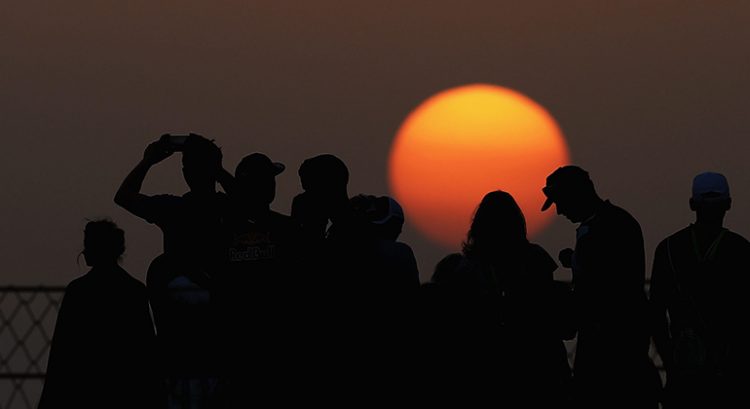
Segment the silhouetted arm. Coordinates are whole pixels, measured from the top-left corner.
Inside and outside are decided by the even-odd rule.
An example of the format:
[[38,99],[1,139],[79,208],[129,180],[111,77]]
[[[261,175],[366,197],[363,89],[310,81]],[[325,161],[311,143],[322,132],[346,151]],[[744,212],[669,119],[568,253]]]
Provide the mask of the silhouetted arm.
[[232,174],[226,170],[223,166],[220,166],[217,175],[217,181],[222,187],[225,193],[232,195],[234,191],[235,185],[235,180]]
[[657,248],[654,258],[649,295],[650,307],[650,315],[651,333],[658,353],[662,360],[665,369],[670,370],[672,363],[672,340],[670,334],[667,313],[670,298],[672,293],[671,289],[673,286],[671,279],[673,275],[666,253],[666,242],[662,242]]
[[146,175],[152,166],[172,155],[173,151],[169,149],[167,145],[162,142],[158,141],[149,145],[144,152],[144,157],[126,177],[117,192],[114,199],[115,203],[137,216],[145,218],[147,196],[140,193],[141,188]]

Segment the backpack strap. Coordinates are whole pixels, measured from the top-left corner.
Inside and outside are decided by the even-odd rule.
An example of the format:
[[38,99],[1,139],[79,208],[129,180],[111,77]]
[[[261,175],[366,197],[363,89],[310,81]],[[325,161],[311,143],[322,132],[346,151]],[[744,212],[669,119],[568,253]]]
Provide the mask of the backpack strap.
[[[686,300],[688,308],[690,309],[696,322],[693,323],[697,328],[704,329],[706,328],[705,322],[700,311],[698,309],[689,291],[686,291],[681,284],[680,278],[674,263],[671,250],[671,236],[667,240],[667,255],[672,273],[672,277],[677,293],[678,299],[682,299]],[[713,249],[714,253],[715,249]]]

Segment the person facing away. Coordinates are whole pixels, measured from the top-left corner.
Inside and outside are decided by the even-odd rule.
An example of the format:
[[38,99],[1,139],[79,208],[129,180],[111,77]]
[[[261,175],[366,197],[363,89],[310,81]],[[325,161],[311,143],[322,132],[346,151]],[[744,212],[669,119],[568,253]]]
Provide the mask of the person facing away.
[[655,326],[654,340],[667,372],[666,407],[685,408],[745,406],[738,402],[746,401],[741,375],[747,371],[747,348],[740,325],[745,320],[748,307],[745,294],[748,280],[742,268],[750,251],[750,241],[724,227],[725,215],[732,203],[727,179],[720,173],[706,172],[694,177],[689,203],[690,209],[695,212],[695,222],[666,238],[658,245],[654,256],[650,294]]
[[[191,134],[177,143],[167,134],[146,148],[143,158],[123,181],[115,197],[115,202],[129,212],[158,226],[163,234],[163,253],[152,261],[147,274],[147,284],[157,332],[157,338],[168,381],[170,407],[203,407],[209,404],[216,381],[212,345],[214,338],[210,329],[209,289],[211,277],[220,263],[223,249],[221,243],[221,222],[226,206],[226,196],[216,190],[217,180],[225,181],[232,178],[221,166],[222,153],[213,142],[197,134]],[[141,193],[141,186],[151,167],[163,161],[176,152],[181,152],[183,176],[190,190],[182,196],[166,195],[149,196]]]
[[87,222],[84,232],[84,249],[82,253],[90,271],[68,284],[58,314],[50,351],[45,381],[38,408],[161,408],[164,403],[154,360],[155,336],[144,285],[119,266],[118,262],[125,249],[124,232],[108,219]]
[[[291,343],[295,337],[292,328],[291,312],[296,301],[292,290],[299,235],[299,228],[292,218],[274,211],[270,207],[276,196],[276,177],[286,168],[283,164],[273,161],[262,153],[254,153],[244,157],[236,167],[233,190],[229,195],[230,209],[224,223],[226,245],[224,267],[216,274],[213,297],[225,355],[222,360],[223,378],[221,388],[224,407],[245,407],[249,401],[248,386],[255,388],[253,400],[278,388],[281,384],[290,385],[284,381],[287,359],[293,352]],[[249,385],[246,380],[250,378],[257,379]]]
[[[528,241],[525,220],[522,211],[509,193],[497,190],[485,195],[475,213],[459,260],[454,254],[445,258],[436,270],[433,279],[453,311],[443,307],[440,312],[443,319],[437,324],[452,323],[462,329],[449,331],[461,334],[466,344],[454,352],[460,353],[454,363],[472,362],[466,357],[474,357],[473,365],[460,372],[475,385],[486,385],[475,393],[491,393],[510,403],[523,402],[525,406],[558,404],[558,407],[566,402],[565,389],[571,376],[563,340],[564,334],[558,326],[560,309],[567,306],[558,303],[561,298],[552,276],[558,265],[542,247]],[[453,345],[442,349],[449,350],[463,343],[452,340]],[[447,339],[457,337],[453,334],[436,337]],[[482,370],[485,365],[491,367],[490,371]],[[445,269],[451,265],[455,266],[453,271]]]
[[587,172],[578,166],[562,166],[548,176],[542,192],[547,196],[542,211],[555,204],[558,214],[566,217],[573,223],[579,223],[576,233],[575,249],[563,249],[558,256],[563,266],[572,268],[577,338],[574,365],[575,399],[579,407],[656,407],[656,396],[659,386],[658,374],[648,355],[650,340],[646,318],[647,304],[644,287],[645,281],[645,258],[643,238],[640,225],[627,211],[599,197]]

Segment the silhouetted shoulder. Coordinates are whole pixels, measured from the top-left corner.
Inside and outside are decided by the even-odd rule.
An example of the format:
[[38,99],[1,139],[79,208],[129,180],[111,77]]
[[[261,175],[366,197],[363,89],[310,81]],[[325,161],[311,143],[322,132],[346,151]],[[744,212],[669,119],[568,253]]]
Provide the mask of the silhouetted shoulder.
[[739,247],[742,247],[746,249],[750,250],[750,242],[743,236],[737,233],[727,230],[725,234],[725,239],[734,243]]
[[609,216],[609,220],[616,221],[624,226],[640,231],[641,227],[639,223],[631,213],[621,207],[611,203],[608,199],[603,206],[603,211],[605,215]]
[[67,298],[69,299],[74,297],[81,292],[88,286],[87,281],[85,274],[69,282],[65,289],[64,294],[64,299]]
[[539,245],[531,242],[527,247],[526,254],[528,272],[534,274],[538,277],[548,279],[553,279],[553,273],[558,267],[557,263],[545,249]]
[[459,275],[458,272],[459,269],[465,261],[465,258],[462,253],[451,253],[442,258],[437,264],[430,281],[434,284],[448,284],[459,281],[457,279]]
[[668,236],[661,241],[657,246],[655,252],[658,253],[662,253],[667,251],[667,245],[672,243],[681,241],[690,240],[690,227],[688,226]]
[[409,256],[413,256],[413,251],[411,247],[407,244],[403,242],[397,241],[393,244],[394,248],[399,254],[403,254]]

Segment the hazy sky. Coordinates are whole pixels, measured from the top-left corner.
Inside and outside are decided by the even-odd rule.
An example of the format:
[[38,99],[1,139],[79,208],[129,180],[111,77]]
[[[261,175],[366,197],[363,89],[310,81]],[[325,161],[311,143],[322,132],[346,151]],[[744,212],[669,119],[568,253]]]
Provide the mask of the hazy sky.
[[[225,165],[231,171],[243,155],[258,150],[289,166],[278,179],[277,210],[288,213],[292,196],[300,191],[296,170],[303,159],[328,151],[347,161],[351,174],[350,193],[387,194],[386,163],[390,143],[403,118],[425,98],[446,88],[480,81],[514,88],[542,104],[557,119],[568,140],[574,162],[589,170],[602,195],[631,211],[642,224],[649,256],[660,239],[691,221],[687,205],[692,175],[704,170],[723,171],[730,180],[735,206],[728,218],[728,227],[750,237],[750,178],[747,161],[750,145],[750,24],[750,4],[746,1],[633,0],[539,1],[289,1],[27,0],[2,2],[0,17],[0,128],[2,135],[0,174],[4,200],[0,201],[2,284],[64,284],[87,269],[76,265],[86,218],[110,216],[126,230],[128,248],[124,266],[142,280],[149,261],[162,250],[160,230],[116,207],[111,200],[120,182],[141,156],[145,146],[164,132],[198,132],[215,139],[225,152]],[[185,192],[178,157],[154,167],[144,186],[145,193]],[[425,279],[446,250],[435,247],[408,226],[402,238],[413,245]],[[574,226],[561,218],[536,240],[555,255],[560,248],[573,244]]]

